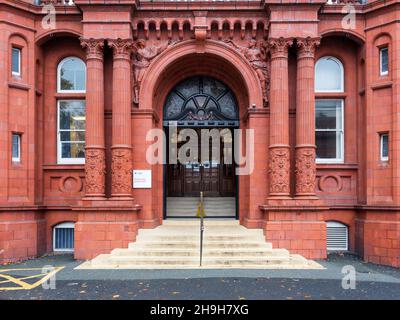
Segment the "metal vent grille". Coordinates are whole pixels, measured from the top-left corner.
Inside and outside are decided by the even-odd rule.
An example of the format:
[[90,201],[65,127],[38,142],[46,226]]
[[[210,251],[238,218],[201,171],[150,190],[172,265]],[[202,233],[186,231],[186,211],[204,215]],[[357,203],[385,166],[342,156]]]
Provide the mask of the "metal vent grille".
[[347,251],[348,249],[348,227],[345,225],[341,223],[332,221],[328,221],[330,222],[327,222],[327,250],[330,251]]
[[63,223],[54,227],[53,240],[53,250],[56,251],[68,251],[70,252],[74,251],[74,224],[72,223]]

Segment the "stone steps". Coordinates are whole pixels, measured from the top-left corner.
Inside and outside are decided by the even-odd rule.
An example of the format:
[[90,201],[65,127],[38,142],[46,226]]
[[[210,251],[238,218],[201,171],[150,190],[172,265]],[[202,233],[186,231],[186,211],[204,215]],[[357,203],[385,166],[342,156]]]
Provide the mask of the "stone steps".
[[[78,267],[80,269],[168,269],[199,268],[199,253],[200,249],[199,220],[166,220],[163,225],[154,229],[140,230],[136,242],[130,243],[128,248],[121,248],[115,249],[109,254],[102,254]],[[266,243],[262,230],[252,229],[247,229],[234,220],[206,220],[205,224],[202,268],[239,268],[244,269],[248,268],[269,269],[313,269],[322,268],[320,265],[299,255],[291,254],[285,249],[272,249],[272,243]]]
[[[198,206],[200,199],[195,197],[168,197],[166,205],[167,211],[167,216],[180,217],[196,217],[197,211]],[[233,197],[218,197],[214,198],[210,197],[204,198],[204,207],[206,216],[211,217],[215,217],[228,216],[234,217],[236,210],[236,199]]]

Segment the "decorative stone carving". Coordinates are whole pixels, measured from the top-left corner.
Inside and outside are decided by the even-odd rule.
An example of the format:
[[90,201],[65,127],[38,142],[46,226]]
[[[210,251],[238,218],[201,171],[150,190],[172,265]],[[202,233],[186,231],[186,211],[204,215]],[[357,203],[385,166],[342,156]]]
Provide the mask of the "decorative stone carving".
[[233,47],[247,59],[252,66],[256,72],[259,78],[261,85],[265,104],[268,103],[269,89],[269,67],[267,51],[265,42],[263,41],[250,40],[246,46],[240,46],[236,44],[231,40],[224,41]]
[[86,49],[87,59],[103,59],[103,55],[104,39],[93,39],[95,38],[85,39],[81,38],[80,40],[81,42],[81,46]]
[[85,191],[86,195],[93,196],[104,196],[105,184],[105,176],[106,170],[105,157],[105,153],[104,149],[96,148],[87,148],[85,154],[85,183],[86,187]]
[[113,148],[112,151],[111,174],[112,174],[112,195],[117,196],[124,195],[122,196],[131,195],[131,182],[132,178],[131,171],[131,150],[128,148]]
[[108,46],[113,49],[114,59],[130,59],[130,56],[132,52],[133,40],[129,39],[123,39],[119,38],[117,39],[108,39]]
[[296,183],[296,195],[315,195],[316,172],[315,153],[315,148],[309,147],[305,148],[296,148],[296,161],[295,165]]
[[281,194],[284,195],[289,195],[290,191],[290,187],[289,183],[290,179],[290,160],[289,147],[270,147],[269,166],[269,170],[270,184],[269,188],[270,190],[270,194],[277,195]]
[[145,41],[140,39],[136,41],[133,45],[133,58],[132,63],[134,80],[133,89],[133,102],[138,105],[139,101],[139,96],[140,88],[143,78],[144,74],[146,70],[149,66],[152,60],[165,50],[170,46],[176,43],[177,41],[174,42],[170,40],[158,46],[155,45],[147,46]]
[[278,38],[272,38],[268,39],[267,46],[271,55],[271,59],[278,58],[287,58],[288,54],[288,49],[293,43],[293,39],[291,38],[285,38],[282,37]]
[[296,40],[296,44],[299,50],[298,51],[298,59],[305,58],[310,58],[314,59],[315,50],[317,46],[319,46],[320,42],[320,38],[314,38],[309,37],[305,38],[297,38]]

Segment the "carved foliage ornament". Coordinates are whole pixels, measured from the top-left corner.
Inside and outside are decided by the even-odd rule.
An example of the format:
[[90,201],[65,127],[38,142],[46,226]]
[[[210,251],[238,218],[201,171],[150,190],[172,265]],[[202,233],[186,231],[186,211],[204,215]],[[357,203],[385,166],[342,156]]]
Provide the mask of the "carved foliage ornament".
[[85,39],[81,38],[80,40],[81,42],[81,46],[86,49],[87,59],[103,59],[103,55],[104,39],[93,39],[95,38]]
[[105,158],[105,154],[104,149],[86,149],[85,162],[85,176],[86,190],[86,194],[97,194],[101,195],[104,194],[105,186],[105,175],[106,171]]
[[108,46],[113,49],[114,59],[116,58],[120,58],[129,59],[132,51],[134,47],[133,46],[133,40],[129,39],[123,39],[120,38],[116,39],[108,39]]
[[296,162],[295,166],[296,182],[296,194],[314,194],[315,192],[316,171],[315,154],[315,148],[300,148],[296,150]]
[[296,44],[299,50],[298,53],[298,58],[308,57],[310,58],[314,58],[314,55],[316,47],[319,46],[320,42],[320,38],[314,38],[309,37],[305,38],[297,38],[296,40]]
[[278,38],[270,38],[267,43],[268,48],[271,54],[272,59],[273,58],[278,57],[287,57],[288,53],[288,49],[293,43],[293,39],[291,38],[285,38],[282,37]]
[[112,150],[112,161],[111,165],[112,183],[112,194],[131,194],[131,150],[127,148],[116,148]]
[[277,194],[283,193],[284,194],[288,194],[290,191],[289,179],[290,169],[289,148],[285,147],[275,147],[270,149],[269,171],[270,179],[270,193]]

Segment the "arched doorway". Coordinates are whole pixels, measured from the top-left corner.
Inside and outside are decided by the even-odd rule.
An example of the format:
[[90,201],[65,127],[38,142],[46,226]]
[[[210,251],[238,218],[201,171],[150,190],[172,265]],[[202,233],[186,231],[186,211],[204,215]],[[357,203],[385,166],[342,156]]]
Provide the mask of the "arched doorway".
[[[226,214],[211,207],[209,216],[223,217],[236,217],[236,209],[237,179],[235,175],[234,152],[234,129],[239,127],[239,116],[237,100],[231,89],[220,80],[205,76],[194,76],[186,79],[177,84],[169,93],[164,104],[163,119],[163,126],[168,138],[167,155],[167,163],[165,173],[166,216],[176,216],[176,202],[186,206],[188,202],[182,202],[182,198],[198,198],[201,191],[206,198],[214,198],[212,202],[217,206],[233,206],[232,210],[227,210]],[[193,217],[193,212],[188,212],[187,217]],[[174,203],[175,207],[170,205],[167,203]],[[183,212],[180,216],[186,216]]]

